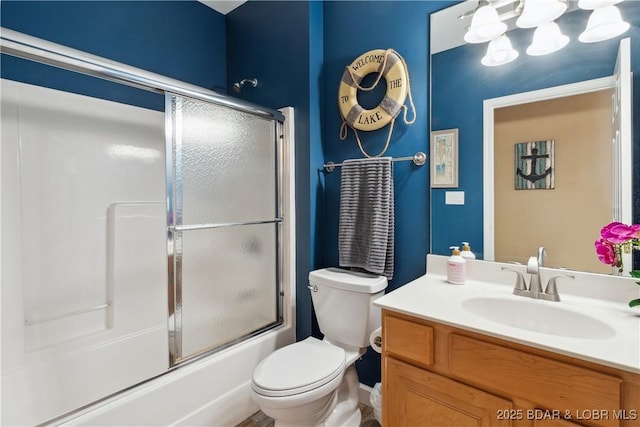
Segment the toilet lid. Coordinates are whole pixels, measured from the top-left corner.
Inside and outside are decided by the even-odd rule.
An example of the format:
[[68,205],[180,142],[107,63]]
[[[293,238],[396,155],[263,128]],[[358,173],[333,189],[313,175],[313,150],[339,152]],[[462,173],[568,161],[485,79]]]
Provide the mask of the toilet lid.
[[269,396],[286,396],[300,393],[320,387],[342,374],[345,368],[345,353],[343,349],[323,341],[310,337],[303,341],[283,347],[266,357],[256,368],[253,375],[253,387],[256,392]]

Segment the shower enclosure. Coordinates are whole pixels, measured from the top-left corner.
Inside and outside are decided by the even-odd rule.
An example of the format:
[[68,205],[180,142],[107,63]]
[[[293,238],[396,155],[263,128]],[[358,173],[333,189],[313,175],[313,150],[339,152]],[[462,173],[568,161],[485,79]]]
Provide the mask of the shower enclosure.
[[[145,393],[143,383],[154,383],[153,390],[186,381],[190,372],[178,370],[188,361],[192,373],[212,375],[214,359],[228,350],[237,361],[247,359],[247,366],[236,368],[237,388],[243,390],[255,356],[293,339],[291,333],[276,335],[291,328],[293,230],[291,124],[284,114],[4,29],[1,52],[164,94],[165,113],[2,79],[1,221],[2,266],[2,425],[39,424],[72,414],[101,400],[103,405],[124,390]],[[242,345],[263,347],[249,357],[239,356]]]
[[278,188],[278,137],[277,122],[213,104],[174,95],[167,95],[167,134],[171,136],[171,147],[167,146],[167,180],[169,236],[168,240],[169,266],[169,295],[176,295],[170,307],[170,347],[172,364],[267,328],[281,321],[279,286],[279,228],[281,221]]

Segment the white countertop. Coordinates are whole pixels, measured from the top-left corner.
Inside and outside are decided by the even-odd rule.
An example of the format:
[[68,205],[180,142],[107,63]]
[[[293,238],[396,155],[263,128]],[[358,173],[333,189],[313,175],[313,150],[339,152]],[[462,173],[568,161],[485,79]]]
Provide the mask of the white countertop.
[[[543,269],[545,273],[574,274],[575,280],[559,280],[558,285],[561,301],[557,302],[538,300],[512,295],[515,273],[500,271],[501,266],[522,269],[526,267],[482,261],[467,263],[468,272],[466,285],[451,285],[446,280],[446,257],[428,255],[428,273],[376,300],[374,304],[379,307],[424,319],[566,355],[640,374],[640,307],[630,308],[627,304],[631,297],[640,298],[640,287],[632,280],[563,270]],[[504,299],[505,308],[510,301],[526,300],[533,304],[550,305],[561,309],[587,315],[603,322],[615,330],[614,336],[603,338],[580,338],[561,336],[527,330],[483,318],[466,310],[462,304],[471,298],[487,298]],[[542,275],[544,286],[549,275]]]

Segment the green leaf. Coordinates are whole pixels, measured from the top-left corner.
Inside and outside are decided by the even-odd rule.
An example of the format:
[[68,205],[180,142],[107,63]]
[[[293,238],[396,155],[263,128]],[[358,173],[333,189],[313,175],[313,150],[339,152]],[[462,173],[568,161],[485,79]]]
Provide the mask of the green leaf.
[[634,270],[630,271],[630,276],[636,278],[640,278],[640,270]]
[[640,298],[638,299],[636,299],[629,302],[629,307],[632,307],[640,305]]

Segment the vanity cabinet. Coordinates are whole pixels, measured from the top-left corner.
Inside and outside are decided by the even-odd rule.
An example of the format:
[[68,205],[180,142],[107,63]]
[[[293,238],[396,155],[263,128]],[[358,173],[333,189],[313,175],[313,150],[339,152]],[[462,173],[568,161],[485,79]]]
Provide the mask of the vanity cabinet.
[[551,427],[590,426],[623,427],[640,427],[640,375],[555,353],[399,313],[385,309],[383,313],[382,383],[383,389],[383,423],[384,427],[501,426]]

